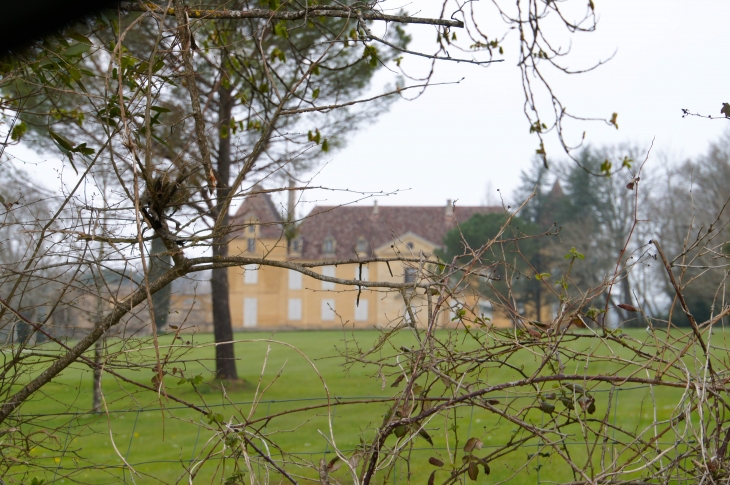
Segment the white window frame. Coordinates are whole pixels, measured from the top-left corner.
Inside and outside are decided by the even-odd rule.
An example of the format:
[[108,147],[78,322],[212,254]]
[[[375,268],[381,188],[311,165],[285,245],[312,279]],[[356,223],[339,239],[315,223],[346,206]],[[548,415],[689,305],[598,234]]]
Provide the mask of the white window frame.
[[322,299],[321,304],[321,317],[322,321],[335,321],[335,299]]
[[[369,281],[369,267],[366,265],[357,265],[355,268],[354,275],[354,279],[357,280],[365,281]],[[362,276],[361,278],[360,268],[362,268]]]
[[[331,277],[336,277],[336,267],[331,265],[329,266],[323,266],[321,275]],[[322,281],[322,290],[335,290],[335,283],[326,281]]]
[[356,301],[354,317],[355,321],[368,321],[369,315],[369,302],[365,299],[361,299],[359,302],[359,306]]
[[289,269],[288,272],[288,289],[293,290],[302,290],[302,273],[295,270]]
[[288,301],[288,320],[297,321],[302,320],[302,298],[290,298]]
[[253,328],[257,326],[257,298],[244,298],[243,307],[243,327],[248,328]]
[[482,315],[492,321],[494,312],[492,303],[488,300],[480,300],[478,303],[479,315],[477,316],[481,317]]
[[253,264],[249,264],[244,266],[244,284],[249,285],[258,284],[258,279],[259,265]]

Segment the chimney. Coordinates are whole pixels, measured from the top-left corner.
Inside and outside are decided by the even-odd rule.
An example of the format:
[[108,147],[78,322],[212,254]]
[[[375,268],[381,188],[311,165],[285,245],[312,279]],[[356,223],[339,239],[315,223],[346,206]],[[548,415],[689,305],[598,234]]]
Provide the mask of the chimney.
[[375,199],[374,203],[372,215],[378,215],[379,213],[378,201],[376,200]]
[[294,179],[290,177],[289,180],[288,203],[287,205],[288,217],[288,221],[291,221],[295,219],[296,192],[296,191],[292,189],[296,186]]
[[449,220],[453,219],[454,215],[454,210],[453,203],[451,199],[447,199],[447,201],[445,213],[445,217],[448,221]]

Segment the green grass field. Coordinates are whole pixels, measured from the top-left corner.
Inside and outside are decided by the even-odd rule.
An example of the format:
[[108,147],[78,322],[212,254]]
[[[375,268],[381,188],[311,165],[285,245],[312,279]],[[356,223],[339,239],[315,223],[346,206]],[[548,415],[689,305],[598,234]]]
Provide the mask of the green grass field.
[[[232,463],[217,458],[220,449],[210,446],[215,433],[202,415],[150,392],[142,391],[107,374],[103,386],[107,413],[93,415],[88,412],[92,404],[92,376],[88,367],[74,366],[55,379],[21,409],[20,414],[35,417],[33,426],[25,425],[23,432],[44,434],[52,446],[37,446],[29,451],[41,468],[14,467],[5,478],[7,483],[30,483],[34,477],[49,483],[188,483],[188,469],[206,455],[211,457],[200,469],[197,465],[195,483],[223,483],[232,470]],[[324,378],[333,403],[333,427],[337,446],[342,450],[354,450],[362,437],[370,440],[388,408],[387,404],[353,404],[349,402],[376,396],[389,397],[399,392],[375,374],[377,369],[354,365],[346,371],[338,352],[346,347],[344,332],[278,332],[272,339],[292,345],[310,358],[311,362],[287,345],[257,341],[271,338],[270,333],[242,333],[236,338],[250,340],[236,344],[239,374],[248,384],[227,389],[227,399],[215,380],[210,382],[213,352],[208,334],[194,337],[195,348],[176,354],[173,366],[184,369],[185,376],[201,375],[204,379],[197,394],[190,383],[179,384],[180,377],[167,376],[165,383],[169,392],[187,401],[205,405],[228,420],[240,421],[290,409],[326,403],[326,391],[313,365]],[[409,467],[403,460],[390,475],[378,479],[377,483],[425,483],[433,467],[426,462],[431,455],[449,463],[448,449],[462,446],[468,437],[476,436],[484,442],[484,453],[507,440],[516,427],[481,409],[462,408],[447,440],[445,430],[450,426],[443,420],[433,419],[427,427],[435,442],[433,447],[422,438],[415,439]],[[325,408],[277,418],[265,428],[282,448],[299,459],[315,463],[334,456],[324,435],[329,435]],[[540,450],[537,441],[491,463],[492,475],[480,476],[477,483],[491,483],[511,479],[516,483],[563,482],[573,481],[571,470],[548,455],[528,460],[528,456]],[[654,422],[651,389],[645,386],[630,386],[613,398],[619,412],[610,414],[610,420],[618,427],[638,430]],[[670,417],[680,398],[682,390],[653,389],[659,420]],[[119,341],[109,341],[115,351],[123,350],[130,364],[154,355],[146,340],[143,348],[121,348]],[[348,339],[355,338],[360,346],[369,348],[379,336],[374,330],[346,334]],[[148,384],[154,374],[148,369],[121,371],[125,376]],[[573,456],[579,457],[587,451],[579,435],[567,438]],[[251,403],[265,362],[261,387],[270,386],[253,412]],[[536,357],[527,352],[509,361],[514,365],[534,366]],[[608,393],[595,394],[598,419],[605,416]],[[491,383],[513,378],[515,374],[495,369],[486,378]],[[404,333],[393,340],[394,347],[414,344],[412,334]],[[611,373],[612,369],[593,362],[589,371]],[[344,467],[333,475],[344,483],[351,482]],[[536,410],[528,415],[537,426],[546,416]],[[163,356],[172,339],[162,336],[160,343]],[[572,371],[583,372],[587,363],[574,361]],[[517,399],[518,395],[495,395],[496,400]],[[122,457],[138,473],[133,476],[123,465]],[[631,332],[637,338],[646,338],[644,331]],[[311,470],[305,474],[314,479],[317,475]],[[303,471],[292,465],[293,473]],[[277,484],[281,477],[272,477]]]

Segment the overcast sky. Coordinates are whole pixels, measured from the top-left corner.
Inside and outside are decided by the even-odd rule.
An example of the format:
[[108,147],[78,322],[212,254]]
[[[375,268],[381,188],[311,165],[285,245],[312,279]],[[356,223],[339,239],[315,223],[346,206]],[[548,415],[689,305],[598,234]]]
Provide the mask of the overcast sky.
[[[730,45],[730,29],[725,25],[730,17],[730,2],[662,0],[594,0],[599,18],[597,32],[570,37],[573,53],[568,62],[569,68],[584,68],[615,53],[614,59],[592,72],[575,76],[552,76],[551,85],[572,114],[608,118],[617,111],[619,130],[598,122],[575,124],[572,141],[577,141],[585,129],[588,142],[597,145],[635,142],[647,148],[655,137],[654,154],[664,153],[677,162],[704,152],[709,142],[718,138],[730,121],[721,119],[682,118],[681,108],[718,116],[722,102],[730,102],[727,85],[730,74],[723,46]],[[477,205],[485,202],[487,185],[491,182],[493,202],[498,188],[508,198],[519,182],[521,171],[528,168],[538,144],[524,116],[522,84],[516,62],[517,43],[514,35],[505,42],[505,62],[487,67],[441,62],[434,80],[443,82],[463,80],[458,84],[434,86],[415,101],[399,100],[371,125],[353,134],[346,148],[333,153],[310,183],[335,188],[362,191],[399,192],[379,199],[380,205],[443,205],[447,199],[456,199],[460,205]],[[358,198],[350,192],[308,191],[299,209],[302,216],[315,204],[351,203]],[[414,50],[432,51],[435,32],[431,26],[408,26]],[[387,0],[393,8],[404,6],[411,14],[438,17],[438,12],[427,10],[440,2],[428,0],[413,4]],[[57,186],[57,174],[42,162],[34,169],[50,188]],[[5,152],[30,162],[40,161],[36,154],[20,145]],[[479,20],[490,26],[504,29],[495,16],[485,11]],[[565,158],[550,136],[547,153],[554,158]],[[420,74],[418,59],[406,58],[405,67]],[[75,183],[69,170],[64,169],[64,183]],[[484,0],[478,6],[487,8],[492,4]],[[572,3],[585,9],[581,0]],[[660,163],[656,156],[650,163]],[[358,202],[372,205],[372,200]]]
[[[588,142],[598,145],[632,141],[647,147],[655,137],[654,153],[668,153],[677,161],[704,152],[709,142],[718,138],[730,121],[682,117],[681,108],[719,116],[722,101],[730,101],[724,46],[730,45],[730,30],[726,25],[730,14],[730,2],[661,0],[594,0],[599,18],[597,32],[573,37],[574,55],[568,63],[571,68],[585,67],[616,52],[615,58],[594,72],[573,77],[554,76],[553,87],[573,114],[609,118],[612,112],[618,112],[619,131],[602,123],[585,123],[572,132],[578,140],[585,129]],[[523,92],[515,55],[517,48],[514,36],[505,43],[505,62],[486,69],[470,65],[441,62],[437,78],[442,81],[464,79],[459,85],[435,86],[416,101],[399,101],[372,125],[353,136],[346,149],[334,153],[312,184],[366,191],[401,190],[400,194],[379,200],[380,205],[439,205],[456,198],[462,206],[483,203],[488,182],[508,195],[519,183],[520,172],[528,167],[539,141],[528,133],[529,126],[523,114]],[[307,193],[306,200],[329,204],[351,202],[354,196],[344,193]],[[411,26],[408,31],[414,36],[414,47],[431,47],[435,35],[430,27]],[[560,159],[560,150],[552,144],[549,154]]]

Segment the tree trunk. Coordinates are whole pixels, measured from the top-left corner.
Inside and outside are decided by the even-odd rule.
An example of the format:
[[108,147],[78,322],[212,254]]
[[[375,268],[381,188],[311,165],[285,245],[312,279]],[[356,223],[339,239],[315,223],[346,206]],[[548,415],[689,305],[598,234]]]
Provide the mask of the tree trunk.
[[[96,365],[93,370],[93,397],[92,412],[97,413],[101,412],[102,404],[102,376],[101,365],[103,358],[103,341],[104,335],[95,341],[94,354],[94,362]],[[96,325],[100,325],[103,318],[103,300],[99,291],[102,288],[98,277],[96,281],[97,293]],[[103,251],[101,251],[99,256],[103,257]]]
[[[230,124],[233,101],[231,94],[231,89],[221,86],[218,91],[219,97],[219,138],[217,164],[217,168],[219,179],[219,187],[217,191],[217,208],[221,206],[229,192],[230,167],[231,163],[230,148]],[[233,334],[229,302],[228,268],[213,268],[211,281],[213,316],[214,338],[216,343],[233,341]],[[233,343],[225,343],[216,346],[216,378],[221,379],[233,380],[238,379]],[[228,239],[227,234],[220,234],[213,239],[213,257],[224,257],[228,255]],[[222,220],[222,227],[227,227],[229,220],[228,214],[224,214]]]
[[[173,265],[172,257],[168,254],[164,254],[167,250],[161,238],[152,239],[150,252],[149,271],[149,280],[151,282],[160,277],[166,271],[170,269]],[[170,309],[171,285],[167,285],[152,296],[155,324],[157,328],[158,332],[164,331],[167,324]]]
[[95,344],[94,355],[94,361],[96,365],[93,370],[93,376],[94,380],[93,387],[93,406],[92,410],[95,414],[101,412],[102,404],[102,388],[101,384],[102,374],[101,368],[103,348],[103,336],[97,340]]

